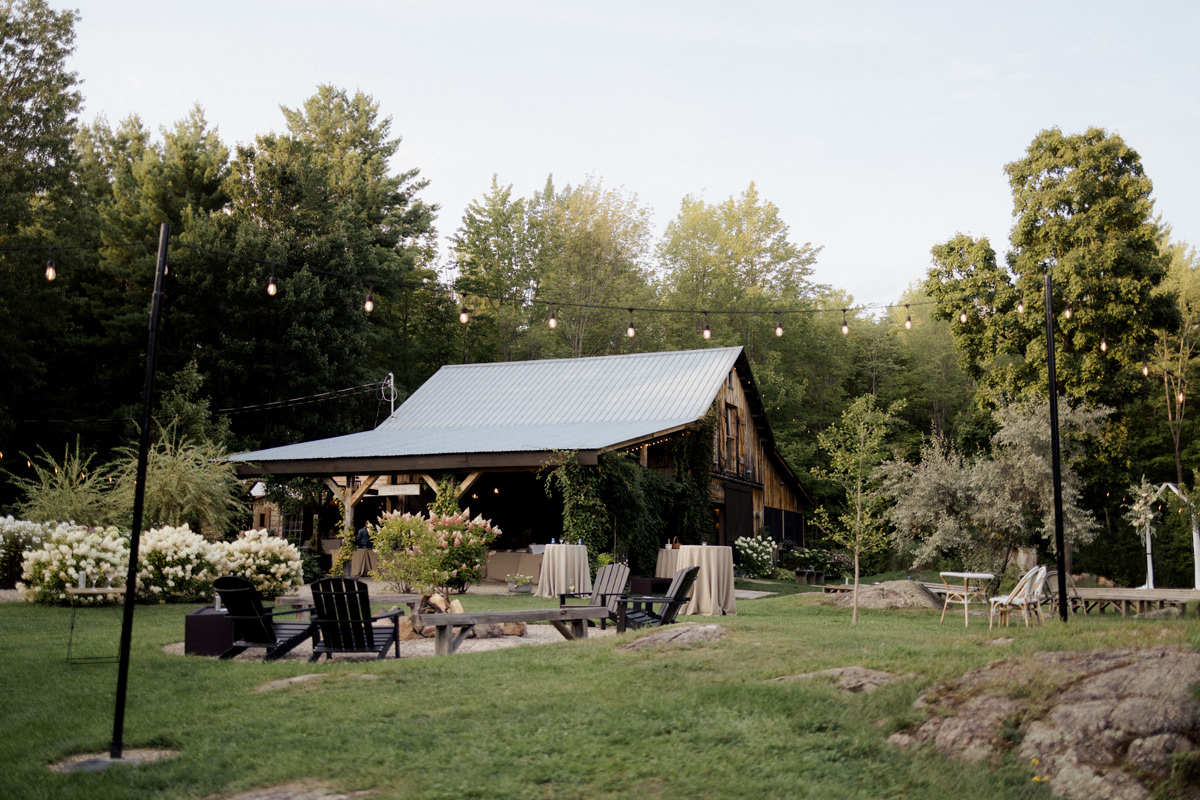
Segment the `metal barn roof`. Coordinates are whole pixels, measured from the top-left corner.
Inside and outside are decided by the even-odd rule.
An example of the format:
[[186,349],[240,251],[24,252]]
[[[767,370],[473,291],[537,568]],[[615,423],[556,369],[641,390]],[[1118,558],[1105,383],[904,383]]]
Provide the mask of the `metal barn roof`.
[[339,461],[401,459],[492,453],[543,453],[556,450],[602,451],[645,440],[694,422],[708,411],[719,389],[743,351],[741,346],[700,350],[649,353],[596,357],[444,366],[405,401],[386,421],[370,431],[240,454],[229,460],[259,464],[265,473],[282,462]]

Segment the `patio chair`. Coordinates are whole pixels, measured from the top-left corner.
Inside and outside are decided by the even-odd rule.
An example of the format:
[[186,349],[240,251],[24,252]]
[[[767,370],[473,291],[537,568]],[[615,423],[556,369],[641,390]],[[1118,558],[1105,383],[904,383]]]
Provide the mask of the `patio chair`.
[[[309,662],[316,661],[324,654],[331,661],[333,653],[374,653],[380,660],[386,656],[388,648],[395,646],[395,656],[399,658],[399,618],[404,612],[400,609],[372,616],[367,585],[356,578],[327,577],[317,580],[311,585],[314,607],[313,618],[319,632],[319,641],[315,641]],[[381,620],[386,620],[386,624],[374,625]]]
[[1021,610],[1026,627],[1028,627],[1031,613],[1036,621],[1041,621],[1040,607],[1047,568],[1040,566],[1029,570],[1019,579],[1016,585],[1009,593],[989,598],[989,630],[993,625],[994,619],[998,616],[1005,626],[1009,625],[1010,615],[1013,610]]
[[[664,596],[622,595],[614,599],[618,606],[617,633],[624,632],[627,627],[661,626],[674,623],[680,609],[688,601],[688,596],[699,570],[697,565],[678,570]],[[656,614],[653,610],[653,606],[661,603],[661,608]]]
[[292,622],[276,621],[274,617],[312,611],[312,608],[291,608],[279,611],[264,607],[260,593],[250,580],[235,576],[222,576],[213,583],[232,624],[232,646],[218,657],[222,659],[230,659],[250,648],[262,648],[266,650],[264,661],[276,660],[289,652],[301,643],[311,638],[315,641],[319,635],[313,622]]
[[[1058,570],[1046,567],[1047,571],[1044,583],[1044,593],[1041,599],[1043,603],[1049,603],[1051,615],[1057,615],[1059,603]],[[1079,598],[1078,589],[1069,571],[1066,575],[1067,595],[1067,607],[1069,612],[1074,613],[1080,606],[1081,602]]]
[[[617,598],[625,593],[630,574],[628,564],[614,563],[600,567],[597,571],[591,593],[559,593],[560,607],[566,606],[568,599],[588,598],[587,605],[606,606],[609,612],[607,617],[601,618],[600,628],[605,630],[608,619],[617,620],[618,612]],[[589,619],[590,626],[595,624]]]

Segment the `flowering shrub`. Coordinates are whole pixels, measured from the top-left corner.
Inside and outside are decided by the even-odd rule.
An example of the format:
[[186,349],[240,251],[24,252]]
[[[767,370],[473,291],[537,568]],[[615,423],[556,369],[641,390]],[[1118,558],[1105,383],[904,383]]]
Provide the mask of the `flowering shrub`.
[[219,572],[223,575],[235,575],[251,580],[262,595],[273,596],[288,594],[300,588],[302,577],[302,561],[299,551],[294,545],[282,538],[273,536],[265,529],[244,531],[234,542],[223,542],[216,545],[220,552]]
[[39,547],[45,538],[47,532],[43,525],[27,520],[18,520],[11,515],[0,518],[0,588],[13,588],[21,575],[21,568],[24,552]]
[[839,578],[853,565],[852,559],[845,553],[819,548],[804,548],[793,545],[788,547],[786,542],[779,555],[778,565],[788,570],[808,570],[824,572],[827,580]]
[[[39,547],[25,552],[22,570],[23,583],[17,584],[23,598],[32,602],[52,603],[68,601],[66,587],[78,585],[81,572],[88,586],[121,585],[127,571],[129,540],[114,527],[102,529],[91,529],[71,523],[58,523],[48,533]],[[82,602],[108,603],[110,597],[81,598]]]
[[222,558],[221,549],[190,530],[188,525],[152,529],[141,536],[139,544],[138,561],[137,598],[156,602],[183,601],[205,599],[212,595],[212,585]]
[[773,544],[772,540],[762,537],[740,537],[734,542],[739,564],[751,578],[773,578],[774,570],[772,562]]
[[449,515],[434,515],[430,518],[411,514],[385,513],[379,524],[370,525],[370,535],[380,562],[374,576],[391,583],[399,591],[421,590],[446,595],[456,591],[460,592],[480,580],[486,559],[488,545],[501,533],[490,522],[479,517],[470,520],[464,513]]

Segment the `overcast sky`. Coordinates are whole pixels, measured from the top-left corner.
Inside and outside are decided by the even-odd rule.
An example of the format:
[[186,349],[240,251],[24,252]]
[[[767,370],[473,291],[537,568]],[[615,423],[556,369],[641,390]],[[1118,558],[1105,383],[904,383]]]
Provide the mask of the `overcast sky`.
[[83,80],[85,121],[102,114],[113,124],[135,113],[155,132],[182,119],[197,102],[228,146],[286,126],[278,107],[299,107],[322,83],[372,95],[403,140],[393,170],[416,168],[431,182],[422,197],[441,206],[436,225],[443,238],[457,229],[467,203],[486,194],[494,173],[519,196],[530,196],[552,173],[559,188],[595,176],[651,207],[660,232],[689,194],[717,204],[755,183],[762,199],[777,205],[794,241],[821,247],[815,279],[850,293],[861,306],[894,303],[909,284],[924,277],[931,247],[961,232],[988,237],[1000,255],[1007,251],[1012,205],[1003,165],[1020,158],[1038,131],[1054,126],[1075,134],[1095,125],[1120,134],[1140,155],[1153,184],[1157,210],[1179,238],[1200,247],[1200,3],[1188,2],[925,2],[526,2],[339,2],[223,0],[189,3],[140,0],[48,0],[55,8],[79,7],[74,68]]

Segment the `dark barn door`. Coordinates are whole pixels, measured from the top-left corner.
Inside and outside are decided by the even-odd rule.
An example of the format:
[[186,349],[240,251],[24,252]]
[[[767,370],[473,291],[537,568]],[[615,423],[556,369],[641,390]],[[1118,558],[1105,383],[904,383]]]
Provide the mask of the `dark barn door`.
[[725,488],[725,524],[724,528],[725,538],[720,544],[730,546],[741,536],[750,537],[754,536],[753,515],[753,502],[751,489],[743,486],[726,483]]

